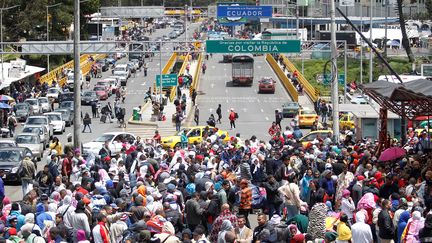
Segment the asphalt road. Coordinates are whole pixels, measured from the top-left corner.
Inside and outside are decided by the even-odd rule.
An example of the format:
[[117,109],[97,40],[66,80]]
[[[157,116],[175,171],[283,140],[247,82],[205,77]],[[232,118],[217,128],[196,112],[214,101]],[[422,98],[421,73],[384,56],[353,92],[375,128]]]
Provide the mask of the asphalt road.
[[[148,76],[144,77],[143,70],[139,71],[127,81],[125,103],[120,106],[126,108],[126,120],[132,115],[132,110],[133,108],[143,104],[143,100],[145,93],[149,87],[153,87],[155,76],[160,73],[160,65],[164,66],[168,60],[172,53],[173,47],[173,43],[165,43],[162,47],[162,52],[163,51],[161,59],[158,52],[150,61],[147,57],[144,62],[148,62]],[[138,133],[150,129],[137,126],[127,125],[127,128],[120,128],[115,119],[114,118],[113,123],[101,123],[98,118],[94,118],[91,125],[92,133],[87,132],[81,134],[82,143],[86,143],[107,132],[120,131],[125,131],[133,133]],[[5,188],[5,193],[12,201],[21,200],[22,198],[22,193],[21,186],[17,185],[7,185]],[[62,134],[55,134],[63,145],[67,144],[67,134],[73,134],[73,126],[70,127],[66,127],[66,131]],[[152,40],[160,36],[167,35],[173,29],[169,28],[164,29],[158,29],[149,37]],[[110,70],[102,73],[102,78],[92,78],[89,90],[92,89],[97,81],[112,75]],[[105,106],[109,101],[113,105],[115,97],[113,94],[107,101],[101,101],[101,107]],[[82,112],[84,115],[87,111],[91,115],[91,106],[82,106]],[[38,165],[38,170],[41,170],[46,163],[46,155]],[[188,30],[189,35],[199,24],[192,24]],[[118,63],[128,62],[128,57],[123,57]],[[16,134],[19,134],[22,129],[22,125],[21,124],[17,127]],[[181,35],[174,40],[184,40],[184,34]],[[84,84],[83,90],[87,90]],[[46,150],[45,155],[49,152]],[[55,103],[55,107],[59,106]]]
[[[217,119],[216,111],[218,104],[222,104],[222,124],[216,125],[223,130],[227,130],[232,137],[238,133],[240,133],[242,139],[250,138],[252,135],[256,135],[258,139],[269,139],[268,130],[275,118],[275,110],[281,108],[283,103],[291,100],[286,91],[266,61],[264,56],[256,56],[254,60],[254,80],[252,86],[237,86],[233,87],[231,84],[231,63],[222,63],[222,54],[216,54],[206,62],[207,68],[205,75],[202,75],[199,87],[197,100],[200,110],[200,117],[201,125],[205,125],[210,114],[214,114]],[[275,94],[258,94],[258,80],[264,77],[272,77],[276,82],[276,89]],[[239,118],[236,122],[236,128],[231,130],[228,118],[230,108],[232,108],[238,113]],[[282,122],[283,129],[292,120],[284,119]]]

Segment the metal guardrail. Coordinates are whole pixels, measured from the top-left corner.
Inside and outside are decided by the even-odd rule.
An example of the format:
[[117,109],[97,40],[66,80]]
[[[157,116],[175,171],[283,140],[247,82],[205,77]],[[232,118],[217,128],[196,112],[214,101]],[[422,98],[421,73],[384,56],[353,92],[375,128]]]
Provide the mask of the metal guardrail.
[[[63,86],[66,82],[67,77],[63,77],[59,79],[58,80],[59,75],[61,77],[64,69],[73,69],[73,65],[74,61],[72,60],[67,63],[60,66],[56,68],[50,72],[40,77],[39,82],[43,83],[47,82],[49,86],[56,79],[60,86]],[[94,62],[89,61],[90,55],[85,54],[80,57],[80,63],[81,71],[83,74],[83,76],[87,75],[91,68]],[[106,57],[106,54],[98,54],[93,56],[93,60],[97,60]]]
[[[179,71],[177,76],[179,77],[180,75],[184,74],[187,64],[188,64],[191,57],[189,53],[187,53],[184,57],[182,66],[181,67]],[[171,89],[170,96],[170,102],[173,102],[175,98],[177,92],[176,91],[177,86],[173,86]]]
[[193,77],[193,82],[191,83],[190,90],[190,95],[192,94],[192,90],[195,89],[195,90],[197,89],[198,79],[200,78],[202,65],[203,57],[203,55],[201,54],[199,54],[197,65],[197,68],[195,69],[195,73]]
[[316,102],[318,100],[319,96],[319,90],[314,88],[310,83],[303,75],[295,66],[285,55],[281,54],[279,55],[283,58],[283,62],[287,68],[291,73],[294,73],[296,70],[298,74],[298,80],[303,87],[304,90],[307,95],[308,95],[312,102]]
[[272,68],[285,88],[288,92],[288,93],[295,102],[298,102],[298,93],[296,89],[288,78],[279,66],[276,61],[271,54],[266,54],[266,60]]

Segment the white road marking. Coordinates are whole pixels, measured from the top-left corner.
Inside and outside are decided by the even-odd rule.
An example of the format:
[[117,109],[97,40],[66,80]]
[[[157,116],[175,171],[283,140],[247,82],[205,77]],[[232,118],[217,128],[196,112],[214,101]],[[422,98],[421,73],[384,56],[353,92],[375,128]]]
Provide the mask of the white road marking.
[[263,66],[258,66],[258,69],[261,69],[262,67]]
[[241,109],[244,110],[242,111],[246,113],[247,111],[247,109],[246,108]]
[[270,119],[267,117],[264,118],[268,121]]
[[211,109],[210,107],[209,112],[212,113],[213,111],[212,107]]
[[257,102],[260,103],[260,101],[261,100],[257,99]]
[[145,82],[140,85],[144,86],[146,85],[146,84]]
[[262,110],[261,108],[261,112],[264,112],[263,108]]
[[226,103],[229,103],[228,99],[227,98]]
[[215,85],[214,83],[211,83],[211,88],[213,89]]
[[254,89],[254,92],[257,93],[257,89]]
[[225,93],[228,93],[228,91],[229,90],[225,89]]
[[214,69],[217,67],[214,65],[211,66],[213,70]]

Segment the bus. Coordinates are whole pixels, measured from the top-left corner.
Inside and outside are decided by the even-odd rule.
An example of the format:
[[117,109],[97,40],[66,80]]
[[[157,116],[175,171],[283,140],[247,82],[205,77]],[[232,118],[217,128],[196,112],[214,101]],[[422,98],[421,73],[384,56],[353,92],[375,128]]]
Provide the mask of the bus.
[[253,81],[254,71],[254,59],[252,55],[253,54],[234,54],[232,57],[232,79],[233,85],[241,85],[239,84],[248,85],[252,85]]

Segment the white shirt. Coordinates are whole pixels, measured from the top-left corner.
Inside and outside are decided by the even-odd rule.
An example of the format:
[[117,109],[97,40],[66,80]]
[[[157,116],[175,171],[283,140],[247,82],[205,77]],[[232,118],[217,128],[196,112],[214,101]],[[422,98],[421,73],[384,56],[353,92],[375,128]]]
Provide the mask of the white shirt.
[[345,213],[348,217],[350,219],[354,218],[353,217],[353,213],[355,209],[355,206],[353,201],[346,198],[342,198],[341,207],[341,211]]
[[[351,241],[357,243],[371,243],[373,242],[373,238],[370,226],[363,222],[359,221],[354,224],[351,227],[352,236]],[[356,216],[358,215],[357,213]]]

